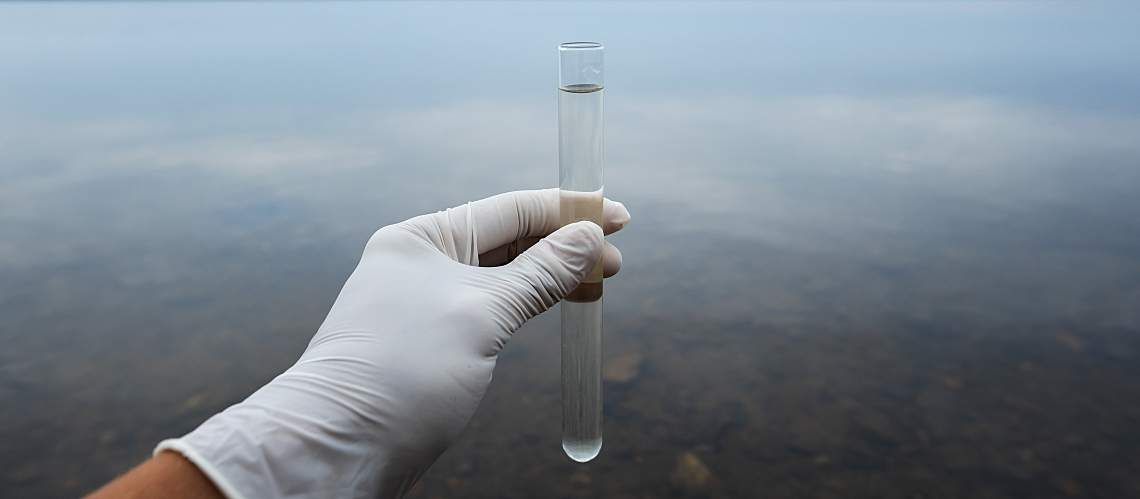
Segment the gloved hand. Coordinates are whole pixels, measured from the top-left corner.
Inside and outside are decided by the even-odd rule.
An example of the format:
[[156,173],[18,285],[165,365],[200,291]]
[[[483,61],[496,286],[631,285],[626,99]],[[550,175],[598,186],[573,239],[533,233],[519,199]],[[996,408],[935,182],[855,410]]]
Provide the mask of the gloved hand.
[[618,272],[621,253],[604,241],[603,235],[623,228],[630,216],[622,204],[605,200],[603,229],[588,221],[559,227],[557,189],[507,193],[381,228],[369,240],[357,268],[348,279],[328,315],[297,363],[245,400],[212,417],[187,436],[161,442],[155,451],[175,450],[197,465],[228,497],[396,497],[402,495],[463,431],[491,380],[498,354],[521,324],[549,308],[574,289],[601,256],[606,276]]

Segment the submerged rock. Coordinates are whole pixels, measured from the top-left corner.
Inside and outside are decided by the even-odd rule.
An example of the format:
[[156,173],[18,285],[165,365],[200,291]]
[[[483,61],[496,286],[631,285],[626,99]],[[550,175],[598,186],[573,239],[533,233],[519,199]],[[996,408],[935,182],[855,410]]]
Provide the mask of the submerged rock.
[[1068,348],[1070,350],[1076,353],[1081,353],[1084,349],[1084,342],[1078,337],[1066,331],[1063,331],[1055,335],[1057,342]]
[[603,376],[606,381],[618,383],[626,383],[631,381],[639,375],[641,366],[643,359],[643,355],[636,352],[631,352],[609,360],[605,365],[603,371]]
[[203,405],[207,398],[206,393],[197,393],[184,401],[180,409],[184,412],[192,411],[197,409]]
[[1084,492],[1081,486],[1075,481],[1071,479],[1062,479],[1058,485],[1062,492],[1067,496],[1078,496],[1083,495]]
[[964,387],[962,380],[960,378],[949,376],[942,378],[943,384],[947,389],[954,390],[958,390]]
[[569,480],[572,485],[580,487],[589,485],[592,483],[592,479],[590,475],[583,471],[577,471],[570,476]]
[[687,492],[692,493],[700,492],[712,485],[715,479],[712,472],[700,459],[694,452],[684,452],[678,458],[670,479],[673,485]]

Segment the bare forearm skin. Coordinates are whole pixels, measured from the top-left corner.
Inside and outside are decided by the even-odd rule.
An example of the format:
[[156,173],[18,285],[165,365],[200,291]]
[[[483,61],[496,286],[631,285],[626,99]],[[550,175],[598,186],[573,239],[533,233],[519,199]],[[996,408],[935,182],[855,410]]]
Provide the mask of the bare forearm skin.
[[156,498],[201,499],[224,499],[223,495],[205,475],[192,463],[177,452],[161,452],[89,495],[88,499]]

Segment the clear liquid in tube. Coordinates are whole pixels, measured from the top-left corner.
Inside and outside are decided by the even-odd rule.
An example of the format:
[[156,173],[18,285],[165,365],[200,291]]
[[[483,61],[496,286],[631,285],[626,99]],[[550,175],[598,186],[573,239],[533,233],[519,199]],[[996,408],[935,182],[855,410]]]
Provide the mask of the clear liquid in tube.
[[[602,446],[602,265],[600,259],[585,279],[561,304],[562,336],[561,349],[563,428],[562,446],[567,456],[578,462],[588,462],[599,454]],[[589,220],[601,225],[603,205],[602,176],[602,87],[598,85],[570,85],[559,88],[559,104],[560,222],[564,225],[583,220]]]

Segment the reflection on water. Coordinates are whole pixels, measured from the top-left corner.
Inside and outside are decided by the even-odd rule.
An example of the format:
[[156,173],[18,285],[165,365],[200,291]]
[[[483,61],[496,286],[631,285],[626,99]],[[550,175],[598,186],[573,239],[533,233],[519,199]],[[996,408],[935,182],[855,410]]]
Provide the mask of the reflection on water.
[[[86,491],[143,459],[158,440],[181,433],[247,394],[293,362],[322,318],[372,230],[387,223],[506,190],[554,184],[553,46],[592,13],[610,50],[607,193],[630,206],[635,223],[613,239],[625,253],[623,274],[606,284],[606,448],[596,461],[571,464],[560,450],[557,314],[543,316],[518,333],[499,362],[494,383],[465,436],[426,476],[415,497],[771,496],[776,497],[1124,497],[1140,495],[1140,363],[1140,118],[1129,16],[1061,6],[738,6],[661,8],[645,21],[641,6],[513,9],[452,6],[112,5],[0,6],[0,70],[8,90],[0,96],[0,466],[0,496],[70,496]],[[676,32],[689,67],[677,67],[649,39]],[[727,65],[715,55],[740,46],[771,47]],[[1062,42],[1038,34],[1061,25],[1086,35]],[[502,54],[490,61],[460,57],[470,47]],[[396,52],[392,39],[422,41],[425,46]],[[484,47],[487,25],[497,26],[496,45]],[[486,84],[445,78],[453,72]]]

